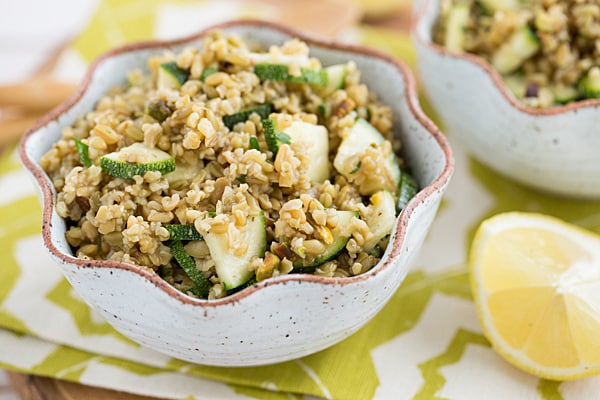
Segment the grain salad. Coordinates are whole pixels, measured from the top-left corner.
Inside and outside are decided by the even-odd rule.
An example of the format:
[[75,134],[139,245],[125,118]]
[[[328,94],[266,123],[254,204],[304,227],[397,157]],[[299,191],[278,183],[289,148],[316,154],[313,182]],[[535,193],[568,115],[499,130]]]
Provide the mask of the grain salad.
[[398,212],[417,190],[416,182],[405,171],[402,159],[397,156],[401,144],[392,137],[392,111],[360,80],[360,71],[353,61],[328,66],[310,55],[308,45],[296,38],[263,50],[245,38],[214,31],[206,36],[199,47],[188,47],[177,53],[165,52],[149,58],[147,68],[130,71],[123,85],[110,89],[92,109],[63,130],[61,139],[42,157],[41,164],[57,189],[56,212],[68,222],[66,238],[78,258],[123,261],[151,269],[176,288],[194,297],[218,299],[264,279],[291,273],[309,273],[330,277],[346,277],[361,274],[375,266],[383,255]]
[[600,97],[600,1],[571,0],[567,1],[543,0],[442,0],[439,19],[433,31],[434,41],[450,49],[475,54],[488,60],[499,73],[512,93],[526,105],[535,108],[546,108],[584,99]]

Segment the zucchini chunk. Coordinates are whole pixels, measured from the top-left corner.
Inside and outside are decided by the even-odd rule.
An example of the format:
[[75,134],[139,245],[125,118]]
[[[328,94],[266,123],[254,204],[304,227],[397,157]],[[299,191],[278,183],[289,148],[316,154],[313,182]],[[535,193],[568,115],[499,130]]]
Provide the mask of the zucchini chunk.
[[482,8],[486,15],[493,15],[496,11],[501,10],[518,10],[521,6],[521,0],[476,0]]
[[373,234],[372,238],[364,243],[363,248],[367,252],[373,249],[379,242],[382,239],[390,234],[396,222],[396,202],[393,194],[388,191],[383,190],[373,194],[370,198],[369,213],[366,222]]
[[199,173],[202,168],[202,162],[195,165],[184,164],[180,163],[176,163],[174,171],[166,174],[165,177],[170,184],[181,181],[190,181]]
[[412,176],[405,172],[402,172],[399,188],[399,195],[397,203],[397,212],[400,212],[406,205],[411,198],[415,196],[419,188],[417,183]]
[[445,41],[444,46],[450,50],[459,52],[464,49],[465,33],[468,23],[470,11],[470,5],[466,3],[460,3],[453,5],[449,12],[445,30]]
[[[360,169],[360,157],[370,146],[379,146],[386,140],[380,132],[364,119],[358,118],[353,127],[346,131],[345,135],[342,139],[333,163],[336,170],[350,180],[352,180],[352,176]],[[389,185],[370,185],[367,193],[360,193],[364,195],[369,195],[381,190],[389,190],[393,192],[397,190],[400,181],[401,171],[395,155],[393,151],[384,161],[380,166],[391,181]]]
[[248,52],[247,57],[253,65],[262,64],[272,64],[287,65],[297,65],[303,67],[308,67],[310,64],[310,60],[308,56],[304,55],[274,54],[276,53],[264,53]]
[[256,113],[263,119],[267,119],[272,111],[272,103],[266,103],[260,105],[248,108],[236,113],[229,115],[223,116],[223,122],[231,131],[235,125],[240,122],[245,122],[249,118],[252,113]]
[[326,67],[325,70],[327,77],[327,86],[333,89],[342,89],[345,87],[345,83],[348,70],[347,64],[339,64]]
[[[550,87],[553,96],[553,100],[555,104],[565,104],[579,99],[580,93],[576,86],[560,85],[562,84],[555,84]],[[598,93],[600,94],[600,90]]]
[[100,158],[100,165],[104,173],[118,178],[131,179],[137,175],[143,176],[146,171],[157,171],[164,175],[169,173],[175,170],[175,160],[167,153],[159,149],[146,147],[143,143],[138,142],[126,147],[122,148],[118,151],[108,154]]
[[528,84],[527,79],[524,74],[520,73],[513,73],[503,77],[503,81],[506,86],[512,93],[516,98],[520,99],[524,98],[526,93]]
[[177,89],[181,88],[182,84],[186,82],[189,76],[189,72],[179,67],[176,62],[173,61],[160,64],[158,70],[158,74],[157,87],[160,88]]
[[540,48],[540,43],[538,38],[529,26],[524,26],[517,30],[508,38],[506,42],[501,45],[492,56],[491,62],[494,68],[502,75],[511,73],[521,66],[523,62],[535,54]]
[[241,256],[235,254],[229,245],[229,240],[227,232],[223,233],[207,232],[201,232],[209,249],[211,256],[215,263],[216,272],[225,290],[229,290],[237,288],[247,282],[255,273],[248,269],[253,257],[263,257],[265,253],[267,241],[266,230],[266,223],[263,211],[254,217],[248,217],[247,222],[241,236],[241,240],[245,241],[248,245],[247,251]]
[[332,242],[326,246],[326,250],[320,255],[312,260],[308,260],[299,258],[293,261],[294,270],[300,270],[314,268],[336,257],[339,253],[343,251],[351,236],[345,233],[345,229],[351,222],[353,218],[358,218],[359,214],[355,211],[337,210],[338,220],[338,224],[335,228],[331,230],[332,238]]
[[600,67],[592,67],[579,81],[577,85],[578,90],[580,94],[583,98],[600,98]]
[[203,273],[196,268],[196,264],[193,258],[186,253],[183,245],[180,240],[171,240],[169,244],[172,255],[183,270],[193,283],[192,293],[197,296],[202,298],[206,298],[208,294],[211,285],[208,279],[205,277]]
[[310,161],[307,173],[313,182],[321,183],[330,177],[329,168],[329,135],[327,129],[321,125],[316,125],[302,121],[295,121],[288,127],[282,131],[289,136],[292,144],[296,142],[304,143],[302,144],[307,147],[307,155]]

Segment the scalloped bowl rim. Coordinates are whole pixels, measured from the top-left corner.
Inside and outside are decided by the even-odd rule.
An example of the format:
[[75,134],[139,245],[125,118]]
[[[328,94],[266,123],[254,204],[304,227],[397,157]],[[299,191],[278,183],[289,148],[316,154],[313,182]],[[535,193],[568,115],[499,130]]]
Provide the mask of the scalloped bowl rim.
[[[429,14],[438,12],[433,6],[434,0],[423,0],[423,3],[418,6],[413,15],[410,31],[413,38],[432,51],[450,58],[466,61],[478,67],[485,72],[486,79],[489,79],[498,90],[506,101],[516,110],[522,113],[534,116],[549,116],[561,114],[574,113],[581,109],[590,108],[600,108],[600,99],[591,99],[581,100],[553,107],[540,109],[527,106],[515,98],[505,84],[501,76],[489,62],[481,57],[471,53],[453,51],[433,42],[430,38],[433,26],[429,29],[425,29],[421,26],[426,23],[424,20]],[[428,37],[423,37],[422,31],[429,31]]]
[[[448,183],[454,168],[454,161],[450,145],[438,128],[422,110],[418,101],[416,85],[411,71],[404,63],[391,56],[377,50],[360,45],[344,44],[312,35],[274,22],[251,19],[237,19],[214,25],[190,35],[172,40],[153,40],[133,43],[107,51],[93,61],[76,91],[70,98],[37,121],[23,136],[19,145],[19,154],[23,163],[33,177],[41,192],[43,207],[42,235],[44,244],[53,256],[62,263],[73,264],[80,268],[110,268],[124,270],[138,275],[179,302],[193,306],[210,307],[234,303],[262,291],[271,286],[284,284],[291,281],[308,282],[324,285],[348,285],[370,279],[386,269],[394,267],[394,260],[399,254],[408,223],[414,210],[427,198]],[[392,246],[391,252],[387,251],[378,265],[365,273],[351,277],[339,278],[324,277],[310,274],[290,274],[264,280],[238,292],[220,299],[208,300],[191,297],[173,287],[155,273],[135,264],[112,260],[83,260],[60,251],[53,241],[51,219],[54,208],[54,192],[50,179],[36,161],[32,160],[27,153],[27,143],[30,137],[46,125],[56,120],[76,104],[86,91],[98,66],[104,61],[112,57],[132,51],[180,45],[200,39],[214,29],[224,29],[237,26],[265,27],[300,39],[311,45],[316,45],[329,49],[333,49],[372,56],[391,64],[398,69],[406,84],[403,96],[416,121],[426,129],[440,148],[445,158],[445,165],[439,175],[429,184],[421,189],[407,204],[397,219],[393,244],[388,244],[388,249]]]

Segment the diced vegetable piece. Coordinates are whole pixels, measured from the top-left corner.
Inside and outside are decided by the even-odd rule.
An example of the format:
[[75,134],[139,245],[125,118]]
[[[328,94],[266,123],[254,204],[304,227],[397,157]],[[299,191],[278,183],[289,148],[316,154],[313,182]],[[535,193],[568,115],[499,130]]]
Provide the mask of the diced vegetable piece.
[[257,257],[261,258],[265,254],[267,241],[265,217],[262,212],[258,215],[249,217],[241,235],[240,240],[248,244],[248,250],[242,255],[238,255],[234,254],[234,249],[230,248],[229,243],[228,233],[205,232],[201,232],[210,251],[210,254],[215,263],[216,272],[225,290],[230,290],[240,286],[247,282],[254,274],[249,268],[252,258]]
[[158,70],[158,77],[157,86],[160,88],[179,89],[187,80],[189,76],[189,72],[179,67],[176,62],[173,61],[160,64]]
[[570,86],[557,84],[551,86],[550,89],[553,95],[554,103],[557,104],[565,104],[574,101],[578,100],[580,95],[579,90],[574,86]]
[[[360,157],[370,146],[379,146],[386,140],[380,132],[364,119],[359,118],[351,129],[347,130],[339,147],[333,163],[334,167],[343,175],[347,178],[351,180],[353,175],[359,171],[354,171],[360,161]],[[372,194],[379,190],[389,190],[393,192],[397,190],[400,180],[401,172],[395,154],[392,152],[384,161],[382,165],[380,165],[388,179],[381,185],[377,185],[375,179],[369,187],[367,192],[360,194],[367,195]]]
[[310,161],[307,173],[312,181],[321,183],[329,178],[329,135],[327,129],[321,125],[316,125],[302,121],[294,121],[290,126],[282,131],[289,136],[292,144],[300,141],[307,149],[307,155]]
[[524,97],[527,89],[527,79],[524,74],[520,73],[514,73],[503,77],[503,80],[506,86],[513,94],[516,98],[520,99]]
[[316,267],[336,257],[341,252],[344,250],[350,236],[347,232],[347,226],[351,223],[352,219],[360,217],[359,216],[358,212],[353,211],[337,210],[338,222],[337,227],[331,230],[332,238],[331,243],[327,245],[325,252],[319,256],[311,260],[306,260],[299,258],[293,261],[294,269],[301,270]]
[[205,68],[202,72],[200,78],[200,79],[203,83],[207,77],[219,71],[217,68],[213,67],[207,67],[209,68]]
[[273,154],[274,159],[279,149],[280,144],[284,143],[286,144],[290,144],[291,140],[289,136],[285,133],[277,132],[274,121],[270,119],[263,119],[262,122],[263,128],[263,132],[265,136],[265,140],[269,149]]
[[81,161],[84,165],[84,166],[88,167],[92,166],[92,163],[89,157],[89,146],[81,141],[80,139],[76,138],[74,138],[76,149]]
[[255,113],[259,115],[261,119],[265,119],[269,116],[272,111],[272,103],[266,103],[257,106],[248,108],[236,113],[229,115],[223,116],[223,123],[231,130],[236,124],[240,122],[245,122],[249,118],[251,114]]
[[465,33],[468,23],[470,11],[470,5],[467,3],[458,3],[453,5],[448,14],[445,32],[445,41],[444,46],[450,50],[455,51],[462,51],[464,47]]
[[174,171],[166,174],[165,177],[170,184],[181,181],[189,181],[193,179],[199,173],[202,168],[202,164],[200,163],[195,165],[183,164],[176,164]]
[[202,240],[203,238],[201,234],[197,231],[194,225],[188,224],[164,224],[162,225],[169,233],[171,240],[183,240],[187,241],[192,240]]
[[481,6],[487,15],[493,15],[495,11],[508,9],[511,10],[516,10],[520,8],[523,0],[476,0]]
[[492,64],[497,71],[501,74],[508,74],[519,68],[523,62],[535,54],[540,48],[540,43],[538,38],[528,25],[523,27],[515,31],[496,51],[492,56]]
[[373,234],[372,238],[364,243],[363,246],[364,250],[368,252],[374,248],[379,242],[382,239],[390,234],[396,222],[396,202],[393,195],[389,192],[384,190],[375,193],[370,198],[369,213],[366,222]]
[[293,65],[297,65],[303,67],[307,67],[310,63],[310,59],[305,55],[292,55],[286,54],[264,53],[259,53],[251,52],[247,54],[248,59],[255,65],[260,64],[266,64]]
[[400,212],[406,205],[411,198],[415,196],[419,188],[417,183],[411,175],[406,172],[402,172],[399,188],[399,195],[397,205],[397,211]]
[[300,75],[294,75],[290,74],[288,65],[282,64],[256,64],[254,67],[254,73],[258,76],[260,80],[273,80],[297,83],[303,83],[321,86],[327,86],[328,82],[328,77],[326,71],[323,69],[312,69],[304,67],[300,67]]
[[100,158],[100,165],[104,173],[119,178],[130,179],[137,175],[143,176],[146,171],[157,171],[165,175],[175,170],[175,160],[167,153],[159,149],[146,147],[143,143],[135,143],[116,152],[108,154]]
[[172,255],[192,282],[194,286],[191,290],[193,294],[199,297],[207,297],[211,285],[208,279],[204,275],[203,273],[196,268],[196,264],[193,258],[186,253],[183,245],[180,240],[171,240],[169,244]]
[[159,100],[149,103],[145,110],[146,114],[150,116],[158,122],[161,123],[169,117],[172,113],[171,109],[164,100],[160,99]]
[[339,65],[334,65],[324,68],[327,75],[327,86],[333,89],[343,89],[345,85],[345,82],[347,74],[348,68],[347,64],[337,64]]
[[577,85],[578,90],[580,94],[583,98],[600,98],[600,67],[593,67],[580,79]]

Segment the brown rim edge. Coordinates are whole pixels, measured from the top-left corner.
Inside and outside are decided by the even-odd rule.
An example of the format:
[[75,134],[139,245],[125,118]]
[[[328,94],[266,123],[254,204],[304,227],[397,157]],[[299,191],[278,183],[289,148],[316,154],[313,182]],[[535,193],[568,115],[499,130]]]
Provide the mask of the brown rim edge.
[[[454,169],[454,160],[449,144],[437,126],[426,115],[419,105],[415,80],[409,68],[400,61],[391,56],[377,50],[357,45],[343,44],[290,28],[274,22],[250,19],[239,19],[211,26],[192,35],[174,40],[162,41],[157,40],[133,43],[108,51],[92,62],[77,90],[72,97],[38,120],[23,136],[19,145],[19,154],[24,165],[34,177],[42,190],[43,204],[43,214],[42,233],[44,244],[52,254],[63,262],[86,268],[102,268],[126,270],[142,277],[174,299],[189,305],[213,307],[237,302],[264,288],[293,281],[326,284],[345,285],[365,280],[387,268],[399,254],[410,216],[416,207],[431,195],[445,186],[449,181]],[[422,189],[409,202],[400,216],[394,241],[395,248],[384,263],[363,274],[345,278],[331,278],[305,274],[296,274],[281,276],[263,281],[241,291],[221,299],[211,300],[197,299],[180,292],[157,275],[137,265],[111,260],[83,260],[63,253],[56,248],[51,238],[51,222],[54,203],[51,182],[43,170],[27,155],[25,145],[29,137],[41,128],[57,118],[75,105],[85,92],[91,81],[97,66],[107,59],[130,51],[178,45],[199,39],[212,30],[231,28],[238,26],[265,27],[300,39],[311,45],[358,53],[378,58],[395,66],[400,72],[406,83],[404,96],[411,111],[417,120],[432,136],[446,157],[446,163],[443,170],[434,181]]]
[[[424,24],[423,19],[431,10],[433,0],[424,0],[424,3],[416,13],[411,24],[410,30],[411,36],[430,49],[434,52],[445,56],[470,62],[479,67],[484,71],[507,102],[514,108],[523,113],[533,116],[549,116],[567,113],[583,109],[600,107],[600,99],[589,99],[572,102],[567,104],[543,109],[528,107],[520,102],[512,95],[499,74],[486,60],[476,55],[468,53],[461,53],[449,50],[420,35],[418,27]],[[433,28],[429,26],[429,31]]]

